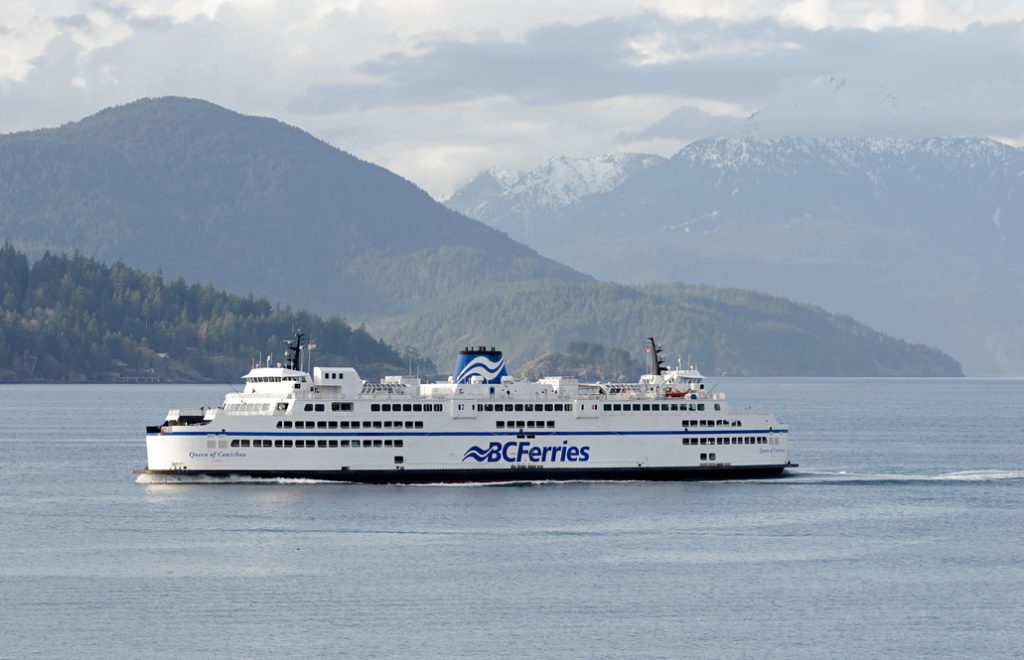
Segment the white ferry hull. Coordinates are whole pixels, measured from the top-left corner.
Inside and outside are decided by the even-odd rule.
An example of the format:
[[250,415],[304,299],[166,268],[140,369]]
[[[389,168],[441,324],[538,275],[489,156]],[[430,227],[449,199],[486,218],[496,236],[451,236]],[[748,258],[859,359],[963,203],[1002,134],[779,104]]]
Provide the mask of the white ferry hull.
[[[221,407],[191,412],[172,410],[162,425],[147,428],[147,474],[156,475],[310,479],[378,483],[523,482],[539,481],[736,479],[780,476],[788,466],[787,433],[770,412],[732,411],[726,404],[724,394],[707,392],[697,370],[677,370],[644,377],[639,384],[579,384],[574,379],[552,378],[520,383],[504,376],[504,364],[498,353],[466,350],[461,355],[456,381],[423,385],[411,377],[389,377],[379,384],[366,383],[350,368],[317,368],[312,374],[289,368],[258,368],[247,374],[245,392],[227,394]],[[482,368],[492,380],[466,373]]]

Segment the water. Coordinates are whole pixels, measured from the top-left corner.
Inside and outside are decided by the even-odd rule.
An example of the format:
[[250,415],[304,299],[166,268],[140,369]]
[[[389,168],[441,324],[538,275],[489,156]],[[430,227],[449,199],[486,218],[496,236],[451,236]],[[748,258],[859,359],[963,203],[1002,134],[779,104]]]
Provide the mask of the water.
[[1024,610],[1024,380],[723,379],[721,385],[734,402],[773,408],[791,427],[792,458],[803,466],[789,479],[750,482],[388,487],[317,483],[138,485],[131,470],[145,464],[143,427],[161,420],[168,408],[217,404],[225,388],[197,386],[0,386],[0,657],[292,656],[435,657],[1020,657],[1024,637],[1018,618]]

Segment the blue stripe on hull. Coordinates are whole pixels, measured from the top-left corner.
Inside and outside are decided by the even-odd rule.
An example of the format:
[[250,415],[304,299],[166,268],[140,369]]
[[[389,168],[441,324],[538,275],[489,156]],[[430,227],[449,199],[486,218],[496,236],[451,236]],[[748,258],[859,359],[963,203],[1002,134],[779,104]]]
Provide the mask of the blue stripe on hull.
[[198,476],[221,477],[245,477],[265,479],[303,479],[380,484],[479,483],[555,481],[660,481],[709,480],[766,478],[782,476],[786,468],[796,465],[785,465],[700,467],[573,468],[477,469],[468,470],[450,469],[340,470],[152,470],[144,469],[139,473],[183,477]]
[[323,431],[319,432],[291,431],[274,431],[270,432],[248,431],[179,431],[161,434],[147,434],[161,437],[190,436],[287,437],[438,437],[480,437],[532,435],[541,436],[582,436],[661,435],[684,436],[718,435],[727,436],[788,433],[787,429],[752,429],[725,431],[689,431],[685,429],[646,431],[549,431],[538,429],[525,429],[521,431],[482,432],[430,432],[426,431],[410,432],[395,431],[387,432],[371,431],[363,432],[357,431],[339,432]]

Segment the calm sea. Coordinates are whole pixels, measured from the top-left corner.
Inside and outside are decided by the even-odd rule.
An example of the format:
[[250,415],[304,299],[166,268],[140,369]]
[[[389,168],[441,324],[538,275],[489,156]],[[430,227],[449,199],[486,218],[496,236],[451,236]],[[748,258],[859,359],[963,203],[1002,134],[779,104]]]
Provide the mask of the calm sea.
[[145,463],[144,426],[161,421],[168,408],[219,404],[224,386],[1,386],[0,396],[0,657],[206,657],[215,656],[759,658],[766,657],[1021,657],[1024,639],[1024,380],[812,379],[722,379],[720,386],[736,405],[770,406],[791,428],[792,459],[802,464],[793,477],[765,482],[393,487],[314,483],[144,485],[131,472]]

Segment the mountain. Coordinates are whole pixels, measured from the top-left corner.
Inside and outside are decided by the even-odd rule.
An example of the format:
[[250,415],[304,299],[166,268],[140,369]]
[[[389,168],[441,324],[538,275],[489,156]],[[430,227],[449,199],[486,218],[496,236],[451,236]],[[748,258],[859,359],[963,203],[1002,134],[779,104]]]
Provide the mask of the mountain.
[[519,240],[527,241],[534,231],[543,231],[545,226],[534,221],[575,203],[587,196],[612,190],[640,171],[665,162],[664,158],[655,155],[626,153],[614,153],[592,158],[555,157],[530,171],[493,168],[481,173],[444,202],[449,208],[516,235]]
[[482,290],[472,295],[446,301],[391,328],[388,337],[395,345],[415,347],[429,353],[435,336],[452,337],[458,346],[482,342],[503,347],[512,373],[539,353],[560,351],[568,342],[583,341],[629,351],[640,362],[642,338],[653,334],[671,356],[692,356],[705,374],[803,376],[827,374],[837,376],[963,376],[959,363],[936,349],[899,340],[877,332],[846,316],[830,314],[820,308],[750,291],[672,284],[638,287],[604,283],[577,284],[525,284]]
[[[251,297],[243,298],[179,280],[168,282],[118,263],[108,266],[86,257],[46,254],[33,264],[7,242],[0,251],[0,381],[185,382],[235,380],[261,355],[284,360],[284,343],[298,326],[322,345],[315,358],[321,365],[354,365],[367,377],[404,371],[408,359],[361,328],[355,330],[338,317],[326,319]],[[432,370],[432,365],[420,363],[420,367]]]
[[1024,374],[1024,193],[1024,151],[986,139],[765,139],[746,137],[694,141],[670,159],[639,170],[611,190],[595,192],[561,203],[550,197],[527,213],[481,214],[481,218],[550,257],[601,278],[625,282],[678,281],[757,289],[842,311],[888,333],[935,345],[961,359],[970,374]]
[[539,255],[497,231],[444,208],[413,184],[388,171],[347,154],[298,129],[272,119],[241,115],[204,101],[174,97],[142,100],[102,111],[86,119],[57,128],[0,136],[0,235],[37,256],[44,251],[73,251],[146,269],[160,268],[168,276],[208,282],[237,293],[253,292],[319,312],[367,315],[403,312],[432,302],[438,295],[458,294],[490,282],[534,280],[581,282],[586,277]]
[[[611,348],[635,352],[639,339],[656,333],[670,350],[693,351],[710,372],[823,375],[960,374],[959,364],[945,355],[883,336],[847,319],[797,307],[780,315],[763,310],[790,303],[747,293],[676,288],[661,291],[606,284],[542,256],[503,233],[442,206],[408,181],[330,146],[303,131],[271,119],[245,116],[203,101],[173,98],[139,100],[61,127],[0,136],[0,236],[37,259],[47,252],[77,252],[86,257],[203,283],[243,295],[254,292],[280,304],[353,319],[390,344],[447,363],[455,350],[466,344],[502,344],[518,364],[574,341],[598,342]],[[543,190],[575,208],[595,198],[614,194],[668,164],[643,156],[552,163],[549,172],[560,172],[559,186]],[[522,176],[524,200],[536,177]],[[602,279],[623,279],[631,273],[606,271]],[[88,349],[85,343],[69,347],[67,357]],[[795,351],[802,344],[816,350]]]

